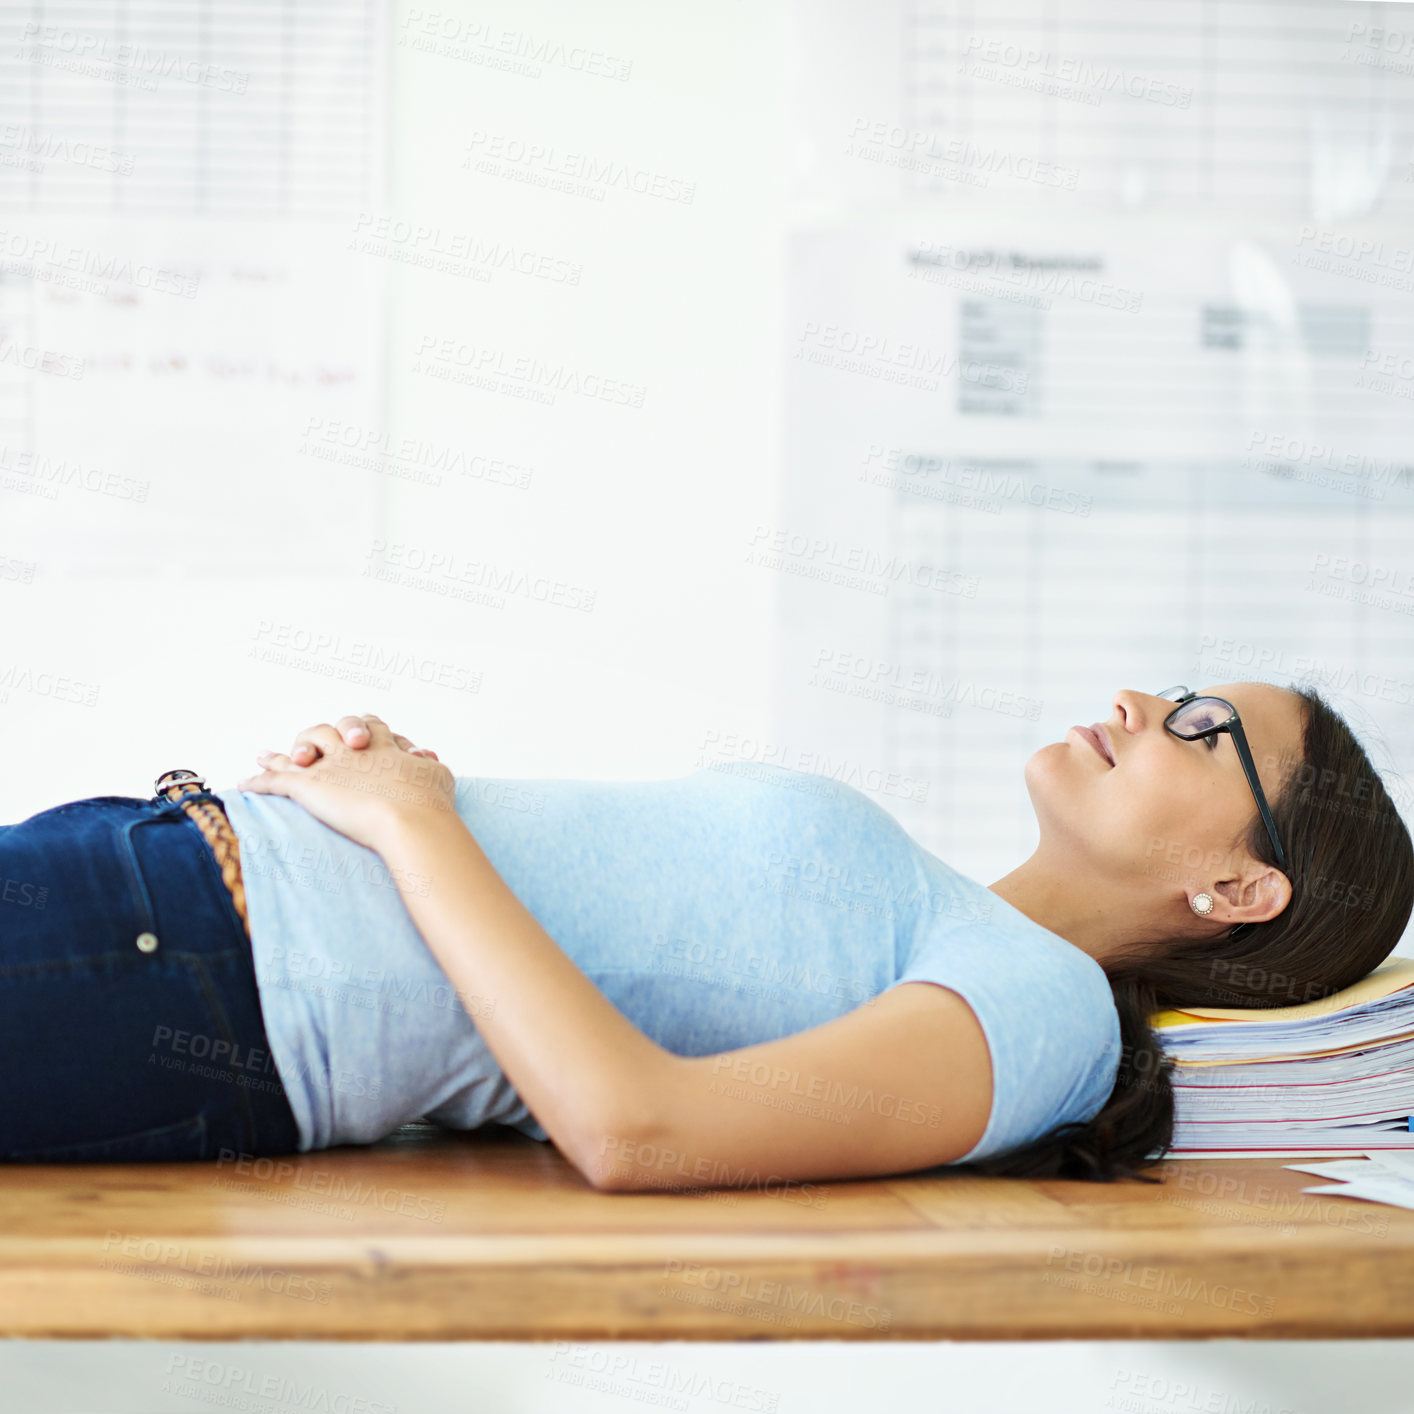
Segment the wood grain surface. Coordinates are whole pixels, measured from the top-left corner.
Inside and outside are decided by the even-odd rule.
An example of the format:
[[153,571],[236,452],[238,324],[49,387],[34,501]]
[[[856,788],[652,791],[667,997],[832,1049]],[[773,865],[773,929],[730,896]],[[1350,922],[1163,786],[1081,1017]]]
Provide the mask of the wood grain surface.
[[1320,1179],[1283,1168],[1284,1160],[1175,1161],[1153,1167],[1164,1185],[982,1179],[946,1169],[891,1179],[733,1190],[596,1193],[553,1148],[501,1129],[460,1134],[415,1124],[368,1148],[348,1147],[288,1158],[160,1165],[0,1165],[0,1333],[7,1337],[410,1340],[805,1339],[848,1340],[1414,1336],[1414,1212],[1300,1192]]

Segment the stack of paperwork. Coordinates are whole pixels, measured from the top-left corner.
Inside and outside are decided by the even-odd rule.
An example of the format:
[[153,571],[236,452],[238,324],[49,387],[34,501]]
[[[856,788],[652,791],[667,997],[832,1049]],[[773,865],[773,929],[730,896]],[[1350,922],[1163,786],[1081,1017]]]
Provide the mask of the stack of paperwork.
[[1390,958],[1353,986],[1320,1000],[1277,1009],[1188,1008],[1157,1013],[1151,1019],[1162,1049],[1174,1058],[1175,1124],[1171,1157],[1368,1154],[1414,1148],[1414,958]]

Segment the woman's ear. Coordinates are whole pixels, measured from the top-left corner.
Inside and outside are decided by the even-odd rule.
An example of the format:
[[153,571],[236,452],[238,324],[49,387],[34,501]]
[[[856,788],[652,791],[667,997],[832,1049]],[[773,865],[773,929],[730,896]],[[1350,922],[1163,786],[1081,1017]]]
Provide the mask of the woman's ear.
[[1289,904],[1292,893],[1291,883],[1283,873],[1274,867],[1253,861],[1253,871],[1238,878],[1221,881],[1214,886],[1226,904],[1225,912],[1226,920],[1234,925],[1266,922],[1280,914]]

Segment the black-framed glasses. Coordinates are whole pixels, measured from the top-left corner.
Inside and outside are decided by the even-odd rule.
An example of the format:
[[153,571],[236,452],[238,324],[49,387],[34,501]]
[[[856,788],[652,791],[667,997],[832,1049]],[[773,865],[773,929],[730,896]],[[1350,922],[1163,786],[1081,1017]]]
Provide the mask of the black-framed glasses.
[[1285,852],[1278,837],[1274,820],[1265,797],[1237,710],[1225,699],[1214,696],[1201,696],[1190,692],[1187,687],[1180,686],[1167,689],[1155,695],[1178,704],[1165,720],[1165,726],[1173,734],[1184,740],[1198,740],[1225,731],[1231,736],[1283,873],[1290,874]]

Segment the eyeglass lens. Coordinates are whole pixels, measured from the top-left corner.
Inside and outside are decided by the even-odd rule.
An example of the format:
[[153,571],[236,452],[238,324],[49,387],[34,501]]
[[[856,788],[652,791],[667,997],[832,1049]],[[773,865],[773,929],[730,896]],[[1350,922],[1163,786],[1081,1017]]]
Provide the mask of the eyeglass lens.
[[1228,721],[1235,715],[1230,706],[1223,700],[1211,697],[1199,697],[1185,704],[1177,710],[1169,724],[1170,730],[1183,734],[1193,735]]

